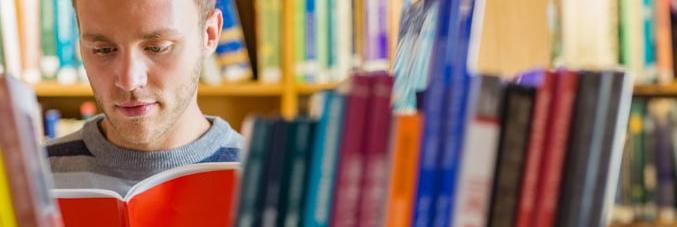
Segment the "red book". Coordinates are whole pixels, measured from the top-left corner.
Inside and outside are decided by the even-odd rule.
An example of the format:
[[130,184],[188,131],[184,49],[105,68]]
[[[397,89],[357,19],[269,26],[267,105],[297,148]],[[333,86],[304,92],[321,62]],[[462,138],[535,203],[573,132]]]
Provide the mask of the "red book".
[[556,217],[556,210],[559,197],[562,171],[567,147],[567,143],[574,104],[577,92],[578,76],[574,71],[558,71],[556,78],[556,85],[548,119],[548,128],[545,141],[544,151],[541,162],[540,174],[538,182],[538,189],[536,195],[536,203],[531,226],[536,227],[548,227],[552,226]]
[[230,226],[234,217],[234,200],[238,182],[238,163],[202,163],[175,168],[155,175],[139,183],[130,189],[127,195],[123,197],[115,192],[101,189],[55,189],[54,193],[58,199],[65,226],[72,227],[80,227],[97,226],[101,227],[154,226]]
[[364,157],[363,146],[367,122],[367,116],[369,107],[368,103],[372,80],[369,76],[362,74],[358,74],[353,76],[347,81],[346,86],[338,89],[348,89],[346,100],[346,106],[343,130],[339,153],[339,157],[336,175],[336,181],[332,207],[331,226],[355,226],[357,223],[357,217],[360,185],[362,180]]
[[543,75],[542,81],[537,90],[535,103],[532,115],[532,123],[529,139],[529,144],[525,156],[525,161],[519,199],[517,206],[516,227],[528,227],[533,215],[536,198],[538,177],[545,141],[550,104],[552,102],[553,92],[555,88],[555,73],[547,70]]
[[360,194],[357,226],[366,227],[374,227],[383,226],[383,206],[387,190],[388,144],[392,111],[390,107],[393,82],[393,77],[386,72],[378,72],[370,74],[373,83],[368,105],[370,109],[367,118],[366,138],[364,152],[365,158],[364,167],[362,175],[363,179]]

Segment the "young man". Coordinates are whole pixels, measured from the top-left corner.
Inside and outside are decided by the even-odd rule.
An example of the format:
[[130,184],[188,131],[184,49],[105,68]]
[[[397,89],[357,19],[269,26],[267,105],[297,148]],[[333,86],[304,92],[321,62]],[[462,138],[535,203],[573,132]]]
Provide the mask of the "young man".
[[214,8],[214,0],[73,0],[81,35],[80,46],[85,68],[97,102],[104,114],[88,122],[80,131],[48,144],[49,159],[57,188],[97,188],[114,190],[124,195],[134,184],[154,174],[172,168],[193,163],[208,162],[238,161],[242,138],[222,119],[204,116],[196,103],[197,85],[203,60],[214,52],[221,33],[222,19],[221,12]]

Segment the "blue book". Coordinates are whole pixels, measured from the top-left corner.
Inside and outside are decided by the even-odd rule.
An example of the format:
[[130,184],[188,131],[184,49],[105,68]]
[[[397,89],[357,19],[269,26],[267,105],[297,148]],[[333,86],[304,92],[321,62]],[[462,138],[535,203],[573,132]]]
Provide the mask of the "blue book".
[[216,0],[216,7],[222,11],[223,18],[222,33],[215,52],[221,75],[228,81],[238,81],[251,79],[252,75],[252,71],[248,54],[246,47],[244,43],[244,38],[240,24],[238,14],[235,6],[233,0]]
[[467,59],[474,7],[474,0],[460,0],[452,2],[452,9],[450,21],[450,31],[448,53],[447,58],[451,75],[449,79],[449,88],[445,90],[447,99],[445,107],[444,123],[443,142],[439,167],[439,172],[441,186],[438,192],[436,210],[434,216],[433,226],[445,227],[450,226],[453,221],[453,206],[457,189],[459,167],[462,157],[464,134],[467,123],[470,87],[473,78],[468,71],[467,64]]
[[318,72],[317,53],[317,40],[316,25],[317,21],[316,12],[316,0],[306,0],[306,4],[305,31],[305,41],[306,45],[304,51],[305,49],[305,67],[307,74],[305,77],[305,82],[306,82]]
[[315,131],[315,143],[313,144],[307,189],[308,193],[305,205],[303,227],[328,227],[331,219],[332,198],[335,179],[339,145],[343,124],[345,106],[344,95],[333,91],[327,91],[322,95],[325,95],[325,102],[323,108],[323,113]]
[[433,216],[435,199],[434,197],[435,193],[437,178],[437,161],[440,157],[441,144],[442,122],[444,122],[442,105],[445,101],[444,97],[447,80],[444,71],[448,71],[446,63],[448,40],[450,34],[449,25],[451,23],[449,19],[452,2],[457,0],[440,0],[440,6],[438,14],[437,35],[433,45],[433,56],[430,67],[430,82],[425,94],[423,107],[425,120],[421,148],[421,156],[419,165],[418,182],[415,203],[415,208],[413,220],[413,225],[417,227],[426,227],[431,226]]

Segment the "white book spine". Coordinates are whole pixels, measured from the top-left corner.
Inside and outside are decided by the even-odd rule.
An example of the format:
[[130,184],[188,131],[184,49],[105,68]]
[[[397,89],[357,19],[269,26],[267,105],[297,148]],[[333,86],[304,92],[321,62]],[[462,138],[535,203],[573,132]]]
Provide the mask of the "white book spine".
[[2,30],[2,39],[4,51],[5,68],[5,72],[17,78],[21,78],[21,55],[19,47],[18,26],[16,11],[15,12],[16,6],[14,0],[0,0],[0,19]]

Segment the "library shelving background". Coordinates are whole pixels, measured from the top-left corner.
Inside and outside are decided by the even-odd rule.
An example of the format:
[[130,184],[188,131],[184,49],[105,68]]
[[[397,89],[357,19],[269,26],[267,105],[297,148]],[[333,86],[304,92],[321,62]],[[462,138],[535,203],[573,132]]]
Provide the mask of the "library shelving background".
[[[618,119],[628,119],[624,128],[606,126],[620,132],[623,145],[618,182],[614,192],[613,206],[604,215],[611,227],[677,226],[677,202],[677,82],[673,82],[677,64],[677,0],[517,0],[505,1],[475,0],[217,0],[217,5],[224,13],[224,36],[216,54],[206,62],[198,92],[198,101],[205,114],[223,117],[236,129],[246,128],[245,119],[250,115],[267,116],[278,115],[289,121],[303,117],[313,118],[327,115],[326,91],[330,90],[349,98],[360,92],[341,91],[342,85],[360,85],[359,78],[384,72],[394,79],[392,88],[393,122],[412,112],[425,120],[429,93],[436,81],[434,74],[445,64],[462,70],[461,74],[482,75],[481,87],[495,79],[517,99],[530,93],[535,116],[539,100],[533,96],[542,92],[539,84],[527,92],[515,87],[522,84],[515,78],[528,78],[528,74],[622,74],[632,78],[632,99],[625,117],[623,109],[617,106]],[[0,0],[1,63],[3,72],[16,76],[32,86],[51,126],[46,130],[51,138],[67,134],[82,124],[84,118],[92,114],[91,103],[94,99],[77,52],[77,25],[70,0]],[[519,217],[502,218],[491,204],[486,204],[481,223],[492,226],[513,226]],[[456,53],[445,56],[446,49],[436,50],[439,40],[446,40]],[[511,103],[497,95],[493,110],[509,115],[513,112],[501,109],[500,103]],[[560,223],[556,213],[548,225],[577,226],[581,223]],[[504,129],[497,126],[495,146],[500,149]],[[549,93],[555,98],[569,89],[557,86]],[[501,163],[503,156],[494,152],[495,158],[478,164]],[[473,6],[469,17],[467,11],[453,12],[463,6]],[[539,226],[538,220],[518,226]],[[471,94],[469,81],[461,90]],[[487,201],[495,203],[489,187]],[[490,219],[511,221],[502,225]],[[578,79],[579,88],[587,80]],[[392,134],[400,133],[393,125]]]

